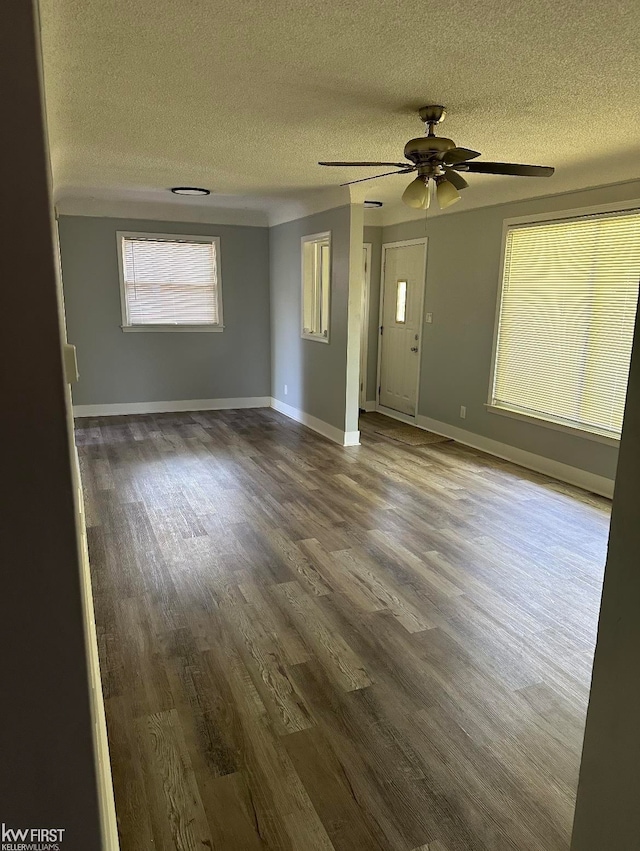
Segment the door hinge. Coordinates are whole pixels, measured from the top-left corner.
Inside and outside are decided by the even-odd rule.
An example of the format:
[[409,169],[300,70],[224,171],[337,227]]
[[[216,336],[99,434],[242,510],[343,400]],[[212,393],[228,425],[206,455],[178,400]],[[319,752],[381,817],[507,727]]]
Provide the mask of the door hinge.
[[380,326],[380,333],[382,336],[383,332],[383,326]]

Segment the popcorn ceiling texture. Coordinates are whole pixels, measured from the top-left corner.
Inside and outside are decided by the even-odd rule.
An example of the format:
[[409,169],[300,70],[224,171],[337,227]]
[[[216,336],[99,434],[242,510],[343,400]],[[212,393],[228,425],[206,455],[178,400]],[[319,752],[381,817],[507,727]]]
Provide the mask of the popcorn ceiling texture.
[[[273,0],[269,3],[252,0],[41,0],[45,83],[56,196],[126,192],[161,199],[170,185],[201,184],[222,195],[247,196],[239,203],[256,208],[280,196],[369,175],[368,170],[319,168],[318,159],[401,160],[405,141],[424,132],[414,109],[428,102],[444,103],[449,115],[437,132],[482,152],[485,159],[555,165],[557,173],[549,180],[474,175],[458,209],[626,180],[640,176],[638,141],[640,134],[637,83],[640,76],[640,4],[635,0],[604,3],[600,0],[451,0],[445,4],[421,0]],[[351,197],[397,202],[408,178],[392,177],[362,185]]]

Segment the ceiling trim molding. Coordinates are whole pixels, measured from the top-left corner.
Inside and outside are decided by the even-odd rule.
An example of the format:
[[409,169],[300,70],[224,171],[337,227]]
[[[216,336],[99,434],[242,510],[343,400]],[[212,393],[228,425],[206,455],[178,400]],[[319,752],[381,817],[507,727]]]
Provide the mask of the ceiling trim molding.
[[269,226],[275,226],[299,219],[328,210],[351,205],[351,197],[348,187],[327,187],[300,193],[285,199],[269,199]]
[[330,187],[296,193],[286,197],[267,196],[254,200],[260,209],[229,206],[212,207],[199,199],[189,202],[155,200],[113,195],[100,196],[96,193],[89,195],[62,195],[55,200],[55,207],[58,215],[150,220],[265,227],[278,225],[332,209],[349,206],[351,202],[349,190],[345,187]]
[[560,192],[537,195],[533,195],[526,198],[517,198],[505,200],[490,204],[481,204],[469,206],[463,208],[456,205],[455,209],[439,210],[432,205],[426,217],[424,210],[413,210],[402,204],[394,205],[387,205],[381,210],[382,216],[382,223],[384,227],[412,222],[429,220],[443,215],[450,216],[499,207],[511,206],[561,198],[565,196],[575,196],[587,192],[628,187],[632,191],[617,199],[613,199],[612,203],[618,200],[622,203],[640,198],[640,178],[633,178],[628,180],[585,186],[574,189],[567,189]]
[[[332,209],[348,206],[353,203],[347,187],[330,187],[299,193],[286,199],[267,197],[253,200],[263,209],[236,207],[213,207],[202,203],[202,198],[190,203],[144,200],[122,197],[108,197],[72,195],[59,197],[55,202],[56,214],[61,215],[129,219],[258,227],[271,227]],[[580,187],[559,192],[501,201],[491,204],[474,205],[441,211],[429,209],[427,221],[443,215],[454,216],[478,210],[532,203],[572,196],[599,190],[610,190],[613,195],[619,190],[619,197],[612,197],[612,202],[640,199],[640,177],[628,180]],[[389,226],[425,220],[425,211],[413,211],[401,204],[385,205],[382,209],[364,211],[364,223],[368,226]],[[572,206],[581,206],[574,199]]]
[[218,224],[257,227],[265,227],[269,225],[268,213],[264,210],[236,208],[213,208],[196,203],[192,204],[167,203],[159,201],[144,201],[122,198],[70,197],[61,197],[56,202],[55,207],[58,215],[97,217],[210,224]]
[[383,226],[384,220],[383,208],[374,209],[370,208],[364,208],[364,226],[376,226],[380,227]]

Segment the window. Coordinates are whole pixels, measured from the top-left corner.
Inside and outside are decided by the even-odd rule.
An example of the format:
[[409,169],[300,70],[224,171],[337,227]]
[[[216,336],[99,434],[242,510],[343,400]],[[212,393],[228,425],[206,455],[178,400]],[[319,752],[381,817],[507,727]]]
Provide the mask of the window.
[[621,431],[640,278],[640,210],[593,214],[569,219],[512,225],[507,228],[493,380],[489,408],[495,411],[520,414],[597,435],[618,439]]
[[396,299],[396,308],[395,321],[399,324],[405,324],[406,320],[407,280],[397,280]]
[[130,233],[117,232],[121,290],[123,330],[184,330],[198,330],[219,331],[223,330],[220,272],[220,243],[218,237]]
[[302,338],[328,343],[329,331],[330,287],[330,232],[303,237],[301,241],[302,265]]

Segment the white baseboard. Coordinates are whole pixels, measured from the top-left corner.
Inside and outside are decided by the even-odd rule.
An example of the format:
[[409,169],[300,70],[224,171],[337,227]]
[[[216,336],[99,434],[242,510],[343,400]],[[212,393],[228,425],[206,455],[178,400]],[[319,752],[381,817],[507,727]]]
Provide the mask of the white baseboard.
[[345,432],[343,434],[343,440],[342,445],[346,447],[351,446],[356,446],[360,445],[360,430],[355,430],[357,431]]
[[286,416],[302,424],[332,441],[342,446],[356,446],[360,444],[360,431],[345,432],[309,414],[272,397],[271,400],[271,407]]
[[366,401],[360,404],[360,409],[366,412],[372,412],[376,410],[376,401]]
[[415,425],[426,430],[451,438],[458,442],[550,477],[612,499],[614,488],[614,480],[526,451],[418,414],[415,419]]
[[120,415],[180,412],[271,407],[271,397],[239,397],[224,399],[205,399],[153,402],[144,402],[86,405],[73,405],[73,411],[74,417],[114,416]]
[[239,397],[226,399],[204,399],[157,402],[144,402],[89,405],[74,405],[73,410],[74,417],[90,417],[197,411],[271,407],[342,446],[355,446],[360,444],[360,431],[345,432],[315,417],[271,397]]
[[[462,444],[479,450],[548,476],[609,498],[613,496],[614,480],[568,465],[421,415],[410,417],[378,407],[380,411],[399,420],[453,439]],[[74,405],[73,412],[75,417],[112,416],[131,414],[140,414],[271,407],[288,417],[302,424],[342,446],[356,446],[360,444],[360,431],[345,432],[309,414],[271,397],[239,397],[226,399],[185,400],[169,402],[147,402],[94,405]]]

